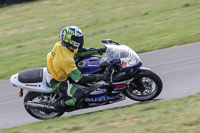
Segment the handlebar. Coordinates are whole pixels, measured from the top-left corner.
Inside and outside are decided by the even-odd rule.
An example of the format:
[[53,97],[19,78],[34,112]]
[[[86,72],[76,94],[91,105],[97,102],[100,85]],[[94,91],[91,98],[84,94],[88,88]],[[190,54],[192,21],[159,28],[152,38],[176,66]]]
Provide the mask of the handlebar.
[[117,64],[121,62],[120,61],[116,61],[111,63],[110,62],[109,66],[112,66]]
[[101,68],[105,69],[107,67],[111,67],[119,63],[120,63],[120,61],[116,61],[111,63],[105,62],[101,63],[100,66]]
[[110,44],[114,43],[116,45],[121,45],[119,43],[114,41],[110,39],[103,39],[102,42],[104,44]]

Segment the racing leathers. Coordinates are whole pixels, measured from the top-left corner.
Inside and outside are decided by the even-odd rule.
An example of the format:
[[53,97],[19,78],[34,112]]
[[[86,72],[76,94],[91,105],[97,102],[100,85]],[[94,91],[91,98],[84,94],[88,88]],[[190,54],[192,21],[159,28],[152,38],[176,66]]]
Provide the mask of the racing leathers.
[[81,74],[81,72],[77,69],[74,58],[76,58],[93,55],[97,54],[101,54],[105,52],[105,48],[97,48],[99,49],[92,48],[88,49],[84,48],[71,50],[69,49],[60,42],[57,42],[52,50],[47,56],[47,69],[48,67],[47,81],[48,85],[54,89],[55,91],[60,92],[65,95],[72,97],[71,99],[65,101],[64,104],[70,106],[76,106],[80,99],[84,97],[84,93],[80,90],[68,82],[70,81],[66,80],[70,77],[73,81],[79,84],[83,84],[90,83],[96,81],[104,80],[104,76],[102,75],[88,75],[86,76]]

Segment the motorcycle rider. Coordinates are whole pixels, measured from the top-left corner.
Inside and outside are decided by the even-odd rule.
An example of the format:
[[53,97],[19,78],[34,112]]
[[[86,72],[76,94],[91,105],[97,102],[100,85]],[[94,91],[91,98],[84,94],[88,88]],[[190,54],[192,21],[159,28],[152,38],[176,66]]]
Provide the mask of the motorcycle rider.
[[90,75],[82,75],[80,71],[77,68],[75,62],[74,57],[77,58],[98,54],[102,54],[106,51],[106,47],[102,48],[83,48],[84,42],[84,38],[83,33],[80,28],[79,28],[75,26],[70,26],[63,28],[60,33],[60,37],[61,41],[57,42],[50,53],[48,53],[47,58],[47,69],[48,67],[47,81],[48,85],[56,91],[62,93],[62,94],[70,96],[71,98],[65,101],[61,100],[54,103],[54,106],[59,109],[63,110],[66,106],[80,106],[81,102],[80,102],[84,97],[84,93],[79,89],[69,83],[68,78],[72,79],[74,83],[75,82],[79,84],[84,84],[93,82],[97,82],[101,80],[107,80],[108,74],[109,73]]

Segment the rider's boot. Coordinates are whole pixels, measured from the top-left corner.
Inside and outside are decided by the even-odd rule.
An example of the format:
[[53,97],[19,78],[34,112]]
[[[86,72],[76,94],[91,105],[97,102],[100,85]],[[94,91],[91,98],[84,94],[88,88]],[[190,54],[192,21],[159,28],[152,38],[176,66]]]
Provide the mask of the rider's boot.
[[84,99],[85,95],[84,92],[79,89],[75,89],[74,93],[71,95],[73,96],[72,99],[66,100],[65,103],[66,105],[71,106],[75,106],[79,108],[83,108],[84,103]]
[[81,109],[85,107],[86,107],[85,100],[85,98],[82,98],[77,101],[76,102],[76,106]]
[[57,101],[53,104],[54,107],[60,111],[65,111],[66,106],[65,101],[66,100],[62,99]]

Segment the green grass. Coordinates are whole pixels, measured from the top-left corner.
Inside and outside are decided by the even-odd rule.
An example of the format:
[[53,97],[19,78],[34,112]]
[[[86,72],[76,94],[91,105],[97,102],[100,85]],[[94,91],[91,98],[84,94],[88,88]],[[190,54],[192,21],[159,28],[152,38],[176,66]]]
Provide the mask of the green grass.
[[129,107],[119,109],[102,111],[103,112],[97,112],[89,114],[70,117],[65,117],[48,120],[32,124],[14,128],[1,130],[0,129],[0,133],[64,133],[68,132],[73,133],[200,133],[200,94],[196,95],[197,96],[192,96],[182,99],[166,101],[158,102],[150,104],[141,104]]
[[46,56],[53,46],[59,40],[58,36],[61,29],[66,26],[75,25],[79,27],[83,30],[85,37],[85,47],[103,47],[100,43],[101,39],[110,38],[123,44],[125,44],[135,49],[138,53],[180,45],[200,41],[200,32],[199,28],[200,22],[200,0],[121,0],[123,1],[115,0],[57,0],[53,1],[47,0],[43,0],[30,3],[26,3],[22,4],[5,7],[6,6],[0,7],[0,63],[0,79],[8,79],[13,74],[29,68],[46,67]]

